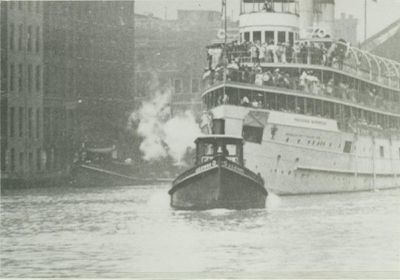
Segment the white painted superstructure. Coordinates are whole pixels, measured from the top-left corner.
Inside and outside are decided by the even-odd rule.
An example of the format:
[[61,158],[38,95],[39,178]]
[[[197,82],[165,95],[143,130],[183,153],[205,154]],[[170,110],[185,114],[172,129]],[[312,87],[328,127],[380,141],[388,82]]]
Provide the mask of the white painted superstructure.
[[[240,29],[241,46],[232,45],[231,51],[227,46],[225,52],[230,63],[226,70],[211,78],[210,87],[203,93],[203,100],[213,119],[213,133],[243,137],[246,142],[245,155],[246,167],[264,177],[268,191],[281,195],[326,193],[377,190],[400,187],[400,63],[354,48],[343,42],[333,40],[334,10],[334,0],[273,1],[273,8],[248,11],[253,7],[248,0],[243,3],[240,18]],[[291,52],[287,52],[287,47],[297,45]],[[251,48],[243,51],[243,46]],[[231,68],[232,63],[239,64]]]
[[[261,143],[255,143],[247,142],[245,150],[246,167],[262,175],[266,182],[266,188],[273,193],[281,195],[295,194],[328,193],[351,191],[365,191],[400,187],[400,138],[395,139],[375,138],[366,136],[340,132],[335,121],[298,114],[272,111],[227,105],[222,105],[212,110],[213,118],[225,120],[225,133],[231,135],[242,135],[243,123],[248,114],[254,112],[266,115],[263,132],[263,138]],[[351,144],[349,152],[344,152],[346,142]],[[276,130],[275,135],[272,137],[272,130]],[[383,148],[383,155],[380,153]]]

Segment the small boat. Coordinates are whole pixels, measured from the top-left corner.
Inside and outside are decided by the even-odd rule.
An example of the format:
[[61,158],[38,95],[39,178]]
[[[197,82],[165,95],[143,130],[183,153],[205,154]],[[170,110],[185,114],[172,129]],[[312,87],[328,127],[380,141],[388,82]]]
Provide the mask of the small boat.
[[244,166],[243,151],[243,146],[244,142],[242,138],[223,135],[210,135],[200,137],[196,139],[196,159],[194,167],[184,172],[173,181],[171,190],[169,192],[171,199],[170,203],[173,208],[184,210],[203,210],[219,208],[238,209],[265,208],[266,198],[268,193],[264,187],[264,181],[260,175],[256,174]]

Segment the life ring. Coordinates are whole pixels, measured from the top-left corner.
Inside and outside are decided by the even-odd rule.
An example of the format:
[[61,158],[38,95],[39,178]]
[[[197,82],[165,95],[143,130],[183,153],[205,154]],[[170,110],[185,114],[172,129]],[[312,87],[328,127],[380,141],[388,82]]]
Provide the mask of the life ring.
[[318,28],[314,30],[313,31],[313,37],[324,38],[325,38],[325,37],[327,34],[324,29],[320,29]]
[[217,37],[220,39],[224,39],[226,34],[224,29],[219,29],[218,34],[217,32]]

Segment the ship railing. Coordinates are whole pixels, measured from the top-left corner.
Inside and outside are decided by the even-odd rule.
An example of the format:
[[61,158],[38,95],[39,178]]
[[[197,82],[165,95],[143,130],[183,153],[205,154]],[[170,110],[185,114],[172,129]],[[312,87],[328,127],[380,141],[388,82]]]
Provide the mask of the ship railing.
[[[356,105],[360,105],[371,108],[398,114],[400,113],[400,104],[395,101],[384,100],[383,97],[371,91],[364,92],[360,89],[351,88],[348,84],[343,83],[339,84],[334,84],[330,82],[326,83],[321,82],[318,77],[312,75],[308,75],[302,79],[300,76],[293,77],[281,70],[277,71],[270,71],[266,73],[258,73],[252,70],[248,71],[244,71],[233,69],[228,69],[225,78],[227,82],[235,82],[243,84],[250,84],[262,88],[273,88],[291,90],[305,94],[315,96],[320,96],[337,101],[342,101]],[[222,68],[219,73],[208,78],[209,87],[224,83],[223,70]],[[219,101],[214,99],[214,104],[221,103],[223,98],[221,95]]]
[[317,48],[308,48],[306,51],[294,48],[287,52],[289,46],[277,46],[271,45],[260,47],[253,44],[247,43],[248,44],[236,45],[232,47],[228,47],[227,54],[228,62],[240,64],[252,64],[257,65],[261,63],[273,63],[296,64],[322,66],[337,69],[353,75],[358,76],[364,79],[373,81],[392,88],[400,88],[400,64],[396,62],[370,54],[361,50],[343,45],[343,43],[336,43],[342,45],[342,49],[346,48],[346,55],[328,55],[327,52]]
[[294,1],[276,1],[278,2],[270,1],[265,2],[261,1],[249,1],[246,3],[245,1],[241,0],[241,5],[240,14],[265,13],[285,13],[299,15],[299,4]]
[[[336,121],[338,125],[339,130],[344,132],[367,136],[380,137],[390,138],[394,140],[400,140],[400,128],[393,127],[385,128],[379,125],[371,123],[367,123],[364,119],[356,120],[351,120],[347,118],[344,120],[327,115],[322,116],[321,114],[313,114],[310,112],[306,112],[305,115],[318,117],[322,117],[326,119],[330,119]],[[289,113],[301,114],[301,112],[296,110],[286,109],[282,108],[278,109],[277,108],[273,108],[267,104],[265,105],[260,102],[255,106],[254,106],[251,101],[249,105],[229,102],[225,104],[214,104],[209,107],[211,108],[226,105],[230,105],[241,106],[249,108],[257,109],[274,110],[282,112]]]

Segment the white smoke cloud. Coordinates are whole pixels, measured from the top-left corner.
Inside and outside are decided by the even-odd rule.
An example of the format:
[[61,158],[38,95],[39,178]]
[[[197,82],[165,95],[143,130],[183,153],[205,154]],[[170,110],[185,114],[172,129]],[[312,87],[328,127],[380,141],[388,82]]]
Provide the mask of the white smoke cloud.
[[137,129],[137,133],[144,138],[140,146],[140,150],[143,154],[143,159],[147,161],[159,160],[170,156],[175,160],[178,165],[184,164],[183,160],[188,148],[194,148],[194,139],[202,133],[192,113],[189,111],[171,118],[171,109],[170,105],[171,95],[169,91],[164,93],[157,93],[153,99],[143,103],[140,109],[132,114],[131,119],[139,123]]

